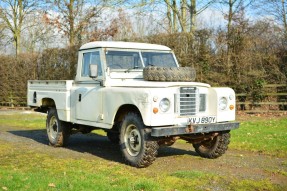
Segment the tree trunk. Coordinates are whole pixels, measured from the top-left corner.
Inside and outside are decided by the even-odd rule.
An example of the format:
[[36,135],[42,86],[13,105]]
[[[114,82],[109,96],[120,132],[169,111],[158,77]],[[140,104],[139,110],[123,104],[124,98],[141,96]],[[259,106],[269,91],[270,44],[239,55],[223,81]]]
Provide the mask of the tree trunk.
[[287,40],[287,24],[286,13],[285,4],[285,0],[282,0],[282,13],[283,19],[284,31],[285,37]]
[[187,32],[187,14],[186,10],[187,2],[186,0],[181,0],[181,18],[182,28],[182,32],[185,32],[183,33]]
[[166,0],[167,11],[168,25],[168,33],[172,33],[173,32],[172,29],[172,16],[170,4],[170,0]]
[[177,14],[176,10],[177,10],[176,0],[173,0],[172,4],[173,18],[173,33],[176,33],[177,31]]
[[21,49],[20,44],[21,46],[20,42],[21,36],[21,31],[17,30],[16,32],[15,30],[14,39],[15,52],[16,58],[19,54],[20,52],[21,54]]
[[229,0],[229,5],[228,3],[229,7],[228,17],[227,32],[227,68],[226,72],[227,70],[227,75],[231,74],[230,73],[231,63],[231,55],[232,53],[231,48],[231,44],[232,28],[233,11],[233,4],[234,4],[233,0]]
[[70,0],[70,3],[68,4],[69,16],[69,27],[70,25],[69,34],[70,32],[69,40],[69,44],[70,46],[74,46],[75,45],[75,41],[76,35],[75,37],[74,21],[74,0]]
[[196,30],[196,22],[195,24],[196,20],[196,13],[197,15],[196,6],[196,0],[191,0],[190,9],[190,23],[191,21],[190,26],[190,31],[192,35],[193,36]]

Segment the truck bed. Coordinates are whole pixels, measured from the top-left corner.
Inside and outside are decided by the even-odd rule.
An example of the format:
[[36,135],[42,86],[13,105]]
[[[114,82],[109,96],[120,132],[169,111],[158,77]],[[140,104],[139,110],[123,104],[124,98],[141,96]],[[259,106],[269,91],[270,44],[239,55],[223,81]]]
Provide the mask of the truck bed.
[[44,105],[43,102],[49,102],[49,104],[53,101],[56,107],[57,107],[58,113],[60,119],[66,121],[70,121],[70,91],[73,85],[74,81],[72,80],[29,80],[28,83],[27,101],[27,105],[31,107],[36,107],[36,108],[41,106]]

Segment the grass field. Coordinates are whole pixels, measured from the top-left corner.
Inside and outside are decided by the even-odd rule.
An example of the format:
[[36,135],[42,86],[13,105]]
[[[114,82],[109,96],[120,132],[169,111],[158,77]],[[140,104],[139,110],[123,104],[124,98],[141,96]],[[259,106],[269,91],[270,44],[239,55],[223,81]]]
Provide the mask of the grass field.
[[[138,169],[119,163],[102,159],[60,157],[44,151],[41,152],[29,149],[29,145],[0,140],[0,190],[88,190],[137,190],[141,191],[150,190],[242,190],[285,190],[280,186],[273,183],[268,179],[254,180],[228,175],[220,175],[204,171],[192,170],[174,170],[173,172],[161,173],[159,169],[153,171],[153,166],[143,169]],[[249,122],[243,121],[240,128],[232,132],[232,137],[230,148],[233,149],[263,153],[271,156],[282,157],[287,157],[287,119],[282,118],[278,119],[254,119]],[[7,126],[21,130],[26,129],[36,130],[45,128],[45,115],[24,114],[0,115],[0,131],[8,131]],[[287,173],[282,171],[281,175],[287,177]]]
[[229,147],[230,148],[241,150],[246,150],[263,153],[268,154],[275,156],[287,156],[287,115],[285,118],[281,117],[282,118],[258,117],[252,117],[254,118],[247,121],[241,121],[240,128],[232,132],[232,139],[231,143]]

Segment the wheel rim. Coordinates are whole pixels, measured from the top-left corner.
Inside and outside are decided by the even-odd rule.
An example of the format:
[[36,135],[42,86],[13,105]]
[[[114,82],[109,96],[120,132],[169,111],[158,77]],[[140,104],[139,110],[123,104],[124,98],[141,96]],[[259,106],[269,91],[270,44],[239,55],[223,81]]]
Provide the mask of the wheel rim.
[[52,116],[50,119],[48,126],[48,134],[51,139],[56,139],[56,138],[58,131],[58,122],[55,116]]
[[139,130],[137,129],[135,125],[131,124],[126,129],[124,137],[125,142],[125,146],[127,150],[128,153],[132,156],[137,156],[139,153],[141,149],[141,142],[142,142]]

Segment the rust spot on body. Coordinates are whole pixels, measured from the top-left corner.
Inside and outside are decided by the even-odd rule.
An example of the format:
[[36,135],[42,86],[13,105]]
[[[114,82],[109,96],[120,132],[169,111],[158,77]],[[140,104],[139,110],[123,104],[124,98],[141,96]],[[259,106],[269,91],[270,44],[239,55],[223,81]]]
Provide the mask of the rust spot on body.
[[186,129],[185,130],[186,133],[190,133],[194,132],[194,127],[192,125],[188,125]]

